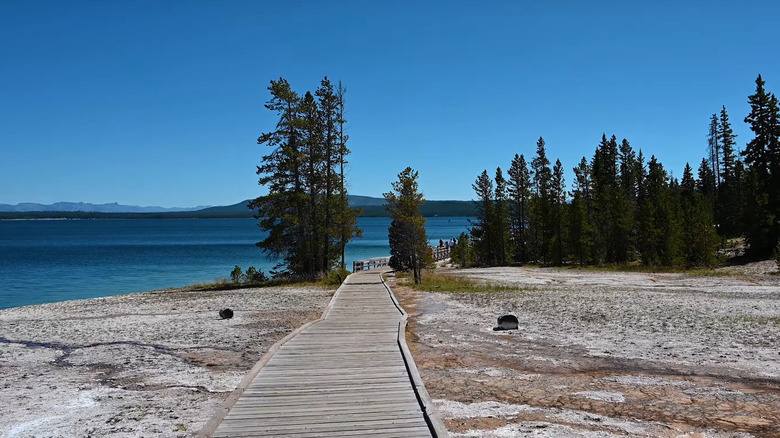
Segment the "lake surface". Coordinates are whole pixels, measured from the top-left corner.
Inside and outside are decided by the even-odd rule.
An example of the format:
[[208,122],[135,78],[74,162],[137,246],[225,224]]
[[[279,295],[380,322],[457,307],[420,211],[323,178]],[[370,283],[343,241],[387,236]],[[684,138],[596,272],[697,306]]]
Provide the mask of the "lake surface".
[[[274,265],[254,244],[265,237],[254,219],[133,219],[129,220],[58,220],[0,221],[0,309],[41,303],[106,296],[134,292],[183,286],[226,278],[236,264],[243,269],[253,265],[267,273]],[[351,269],[352,261],[389,255],[387,232],[390,218],[359,218],[357,225],[363,229],[363,239],[354,239],[346,247],[347,268]],[[458,236],[468,228],[468,218],[427,218],[427,237],[433,242]]]

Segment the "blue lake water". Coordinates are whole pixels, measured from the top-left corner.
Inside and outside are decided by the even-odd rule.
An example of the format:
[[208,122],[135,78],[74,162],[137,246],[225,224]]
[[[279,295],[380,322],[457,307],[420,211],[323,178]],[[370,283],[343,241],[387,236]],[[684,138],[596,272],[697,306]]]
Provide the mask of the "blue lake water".
[[[250,265],[268,272],[276,262],[267,259],[254,244],[265,237],[254,219],[134,219],[130,220],[56,220],[0,221],[0,309],[33,304],[113,295],[141,291],[183,286],[227,277],[236,264],[246,269]],[[353,240],[346,248],[347,267],[351,268],[353,260],[390,255],[387,234],[388,218],[360,218],[357,225],[363,229],[363,238]],[[427,234],[432,243],[458,236],[468,228],[468,218],[427,218]]]

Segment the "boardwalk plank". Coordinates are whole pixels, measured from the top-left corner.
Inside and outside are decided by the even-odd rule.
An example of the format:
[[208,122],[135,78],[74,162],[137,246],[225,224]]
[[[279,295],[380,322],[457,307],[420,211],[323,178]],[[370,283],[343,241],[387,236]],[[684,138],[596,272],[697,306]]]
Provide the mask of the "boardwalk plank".
[[405,324],[403,315],[376,272],[363,272],[351,275],[335,294],[323,319],[294,334],[265,361],[256,376],[240,392],[224,417],[216,420],[216,429],[203,436],[224,437],[323,437],[350,436],[414,438],[434,436],[412,384],[404,353],[399,345],[399,331]]

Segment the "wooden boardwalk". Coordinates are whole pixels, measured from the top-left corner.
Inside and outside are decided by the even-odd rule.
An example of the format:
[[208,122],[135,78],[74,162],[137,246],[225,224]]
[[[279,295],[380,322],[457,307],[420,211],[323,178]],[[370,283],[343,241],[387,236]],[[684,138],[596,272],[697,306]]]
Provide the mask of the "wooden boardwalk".
[[276,345],[260,362],[228,400],[223,410],[212,418],[199,435],[203,437],[331,437],[350,436],[415,438],[447,436],[446,429],[432,410],[432,404],[423,386],[404,339],[406,316],[381,278],[379,271],[366,271],[350,275],[334,296],[321,319],[298,330]]

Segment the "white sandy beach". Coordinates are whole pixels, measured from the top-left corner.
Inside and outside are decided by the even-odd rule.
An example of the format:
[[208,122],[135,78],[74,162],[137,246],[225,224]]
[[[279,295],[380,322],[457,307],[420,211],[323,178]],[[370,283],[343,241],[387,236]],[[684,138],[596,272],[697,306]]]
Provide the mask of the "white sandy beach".
[[[279,287],[212,292],[159,291],[7,309],[0,313],[0,437],[136,437],[141,436],[178,437],[193,436],[211,416],[244,375],[274,343],[305,322],[319,318],[334,291],[311,287]],[[230,320],[220,320],[217,311],[222,308],[232,308],[236,315]]]

